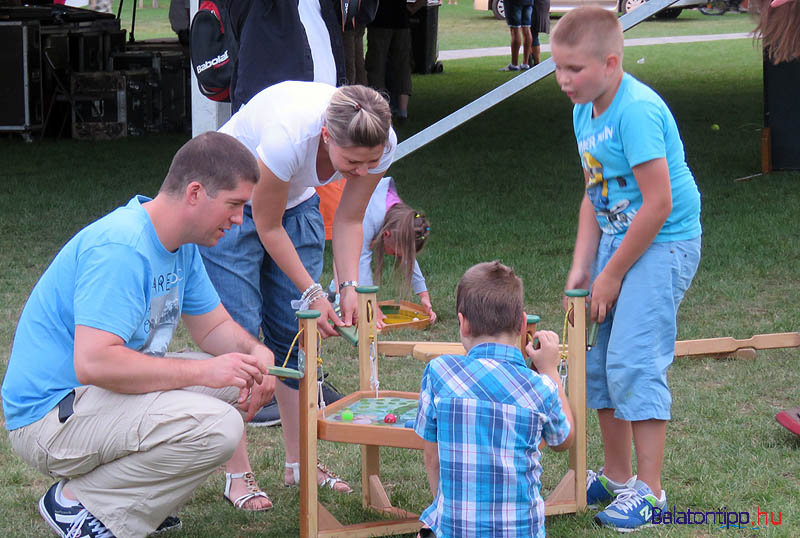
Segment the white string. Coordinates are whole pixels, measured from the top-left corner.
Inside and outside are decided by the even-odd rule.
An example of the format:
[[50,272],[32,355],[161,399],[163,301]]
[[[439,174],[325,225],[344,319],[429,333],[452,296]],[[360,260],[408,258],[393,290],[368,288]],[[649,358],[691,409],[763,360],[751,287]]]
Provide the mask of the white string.
[[317,382],[318,388],[318,392],[319,408],[323,413],[323,418],[325,418],[325,413],[326,403],[324,397],[323,390],[324,374],[324,370],[320,365],[318,374],[319,374]]
[[375,391],[375,397],[378,398],[379,380],[378,380],[376,364],[377,357],[376,356],[376,349],[374,340],[370,342],[370,347],[369,351],[370,357],[370,385]]
[[566,359],[562,358],[559,367],[559,373],[561,380],[562,385],[566,393],[567,387],[566,383],[568,378],[568,364]]

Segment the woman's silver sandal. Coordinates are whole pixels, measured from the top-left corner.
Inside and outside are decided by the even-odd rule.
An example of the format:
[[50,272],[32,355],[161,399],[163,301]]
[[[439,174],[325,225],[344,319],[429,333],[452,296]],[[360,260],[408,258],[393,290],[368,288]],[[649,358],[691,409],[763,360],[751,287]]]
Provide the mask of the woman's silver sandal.
[[[319,462],[317,464],[317,470],[322,473],[325,478],[320,482],[318,478],[318,486],[326,486],[335,491],[342,493],[351,493],[353,490],[348,484],[324,465]],[[292,473],[294,481],[293,483],[286,483],[287,486],[293,486],[299,484],[300,476],[300,463],[298,462],[293,463],[285,462],[285,469],[292,469]],[[335,485],[340,483],[347,487],[345,489],[337,489]]]

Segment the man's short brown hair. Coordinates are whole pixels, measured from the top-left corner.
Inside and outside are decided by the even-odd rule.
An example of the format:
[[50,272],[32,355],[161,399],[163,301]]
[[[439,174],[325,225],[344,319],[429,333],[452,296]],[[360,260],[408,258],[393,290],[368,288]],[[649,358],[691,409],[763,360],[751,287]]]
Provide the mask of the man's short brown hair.
[[559,21],[552,32],[550,39],[551,45],[559,45],[571,47],[579,47],[583,53],[590,54],[604,62],[608,54],[616,54],[622,61],[624,42],[622,27],[616,14],[597,6],[584,6],[572,10],[565,14]]
[[195,137],[182,146],[175,155],[160,191],[174,196],[180,195],[190,182],[196,181],[202,184],[210,196],[215,196],[219,190],[234,190],[241,180],[254,184],[259,180],[260,172],[255,157],[242,143],[230,135],[213,131],[209,131]]
[[480,263],[467,270],[458,283],[456,302],[457,312],[463,315],[469,323],[471,337],[477,337],[516,333],[520,331],[523,318],[523,284],[511,268],[497,261]]

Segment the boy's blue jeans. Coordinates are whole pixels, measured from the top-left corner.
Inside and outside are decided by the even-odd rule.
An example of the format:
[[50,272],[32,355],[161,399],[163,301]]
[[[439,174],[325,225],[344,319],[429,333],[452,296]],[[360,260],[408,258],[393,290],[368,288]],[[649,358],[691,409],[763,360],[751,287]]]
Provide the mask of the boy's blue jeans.
[[[235,321],[244,327],[249,333],[258,338],[260,328],[264,338],[264,344],[274,353],[276,366],[282,366],[298,328],[298,322],[290,302],[300,298],[301,292],[272,259],[264,248],[258,236],[252,216],[252,211],[249,205],[245,208],[242,226],[233,226],[214,247],[199,247],[208,274],[219,295],[223,304]],[[284,212],[282,223],[308,273],[315,282],[319,281],[322,272],[324,245],[324,224],[319,208],[319,196],[315,196]],[[297,347],[295,346],[286,365],[290,368],[297,368]],[[282,382],[295,390],[299,387],[297,380],[280,378]]]
[[[595,347],[587,353],[587,407],[595,409],[614,408],[616,418],[629,421],[636,421],[652,419],[669,420],[672,400],[667,381],[667,371],[673,360],[677,329],[676,318],[679,305],[695,274],[700,260],[701,238],[652,244],[630,269],[624,277],[617,302],[599,328]],[[605,266],[623,239],[611,235],[603,234],[591,272],[593,280]]]

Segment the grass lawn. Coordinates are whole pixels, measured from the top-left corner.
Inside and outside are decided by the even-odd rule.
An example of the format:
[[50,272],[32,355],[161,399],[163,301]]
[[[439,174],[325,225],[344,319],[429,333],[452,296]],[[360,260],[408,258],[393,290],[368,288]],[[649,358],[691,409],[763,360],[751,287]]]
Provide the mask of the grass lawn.
[[[625,68],[661,93],[677,118],[690,164],[703,196],[704,258],[679,315],[679,339],[725,336],[745,338],[755,334],[798,330],[800,246],[796,240],[800,173],[779,172],[738,183],[734,179],[759,172],[759,136],[763,124],[761,55],[747,39],[720,43],[666,45],[628,49]],[[424,210],[431,221],[432,237],[420,259],[440,321],[430,330],[391,334],[391,340],[457,340],[454,288],[463,271],[476,262],[499,259],[515,268],[526,284],[525,308],[542,316],[541,327],[561,332],[560,296],[571,258],[582,179],[571,127],[571,106],[550,76],[397,163],[390,170],[406,203]],[[782,525],[757,530],[721,529],[712,524],[658,526],[641,536],[687,537],[720,535],[790,537],[799,535],[800,441],[774,422],[775,412],[800,403],[800,350],[761,351],[755,360],[680,359],[669,372],[674,401],[662,481],[676,510],[748,512],[755,519],[757,509],[782,515]],[[154,195],[183,136],[165,135],[106,142],[52,141],[30,144],[8,137],[0,139],[0,158],[4,164],[0,195],[0,372],[5,369],[15,325],[28,293],[61,245],[79,229],[139,193]],[[236,512],[220,497],[225,479],[220,469],[201,487],[181,514],[185,530],[173,535],[190,538],[281,537],[297,535],[298,492],[282,486],[283,458],[280,428],[249,428],[251,460],[258,479],[277,505],[270,513],[255,515]],[[497,59],[446,61],[444,74],[415,77],[410,120],[397,131],[402,140],[513,76],[495,71]],[[52,481],[27,467],[11,452],[4,428],[0,432],[0,535],[37,538],[52,535],[37,513],[36,502]],[[419,512],[431,501],[420,453],[384,448],[383,473],[393,502]],[[334,384],[347,393],[357,388],[355,350],[340,341],[325,341],[322,355]],[[417,391],[423,365],[408,357],[383,360],[380,387]],[[547,519],[550,537],[617,536],[615,532],[595,528],[589,512]],[[359,483],[358,447],[322,442],[321,458],[355,486]],[[320,497],[343,522],[357,522],[363,517],[358,493],[345,497],[324,491]],[[548,491],[565,471],[566,456],[545,452],[543,486]],[[595,469],[603,461],[596,418],[589,413],[589,466]],[[482,20],[486,15],[464,7],[442,6],[442,17],[453,11]],[[697,24],[724,23],[739,16],[698,19]],[[189,342],[181,330],[172,347],[179,350]],[[403,295],[390,286],[380,294],[389,299]],[[505,36],[502,23],[490,22]]]
[[[509,32],[505,21],[496,20],[490,11],[480,11],[472,9],[472,2],[465,1],[457,5],[444,5],[439,8],[439,50],[463,49],[509,45]],[[755,25],[750,15],[728,13],[720,17],[711,17],[703,15],[696,10],[684,10],[676,20],[647,20],[625,33],[627,38],[675,36],[680,35],[719,34],[752,31]],[[548,43],[547,34],[540,34],[541,43]],[[557,22],[557,14],[550,20],[553,25]]]
[[[458,5],[443,5],[438,8],[439,23],[438,32],[439,50],[464,49],[509,45],[509,33],[505,22],[496,20],[490,11],[480,11],[472,8],[472,3],[466,0]],[[748,14],[728,13],[720,17],[705,16],[693,8],[683,11],[676,20],[649,20],[626,32],[626,37],[659,37],[666,36],[750,32],[756,25]],[[157,8],[153,8],[151,0],[146,0],[142,8],[137,7],[134,31],[136,40],[170,37],[175,37],[168,22],[169,0],[160,0]],[[121,18],[122,26],[130,32],[134,1],[124,2]],[[114,0],[114,14],[118,11],[119,0]],[[547,34],[540,34],[543,43],[547,42]],[[558,16],[554,16],[552,23],[556,22]]]

